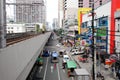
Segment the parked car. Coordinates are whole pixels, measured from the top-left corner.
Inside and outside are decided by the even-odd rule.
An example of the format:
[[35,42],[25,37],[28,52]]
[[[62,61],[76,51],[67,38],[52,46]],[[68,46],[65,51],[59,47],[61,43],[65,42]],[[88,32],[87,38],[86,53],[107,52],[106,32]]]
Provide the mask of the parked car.
[[78,51],[78,49],[71,49],[70,52],[74,52]]
[[70,53],[73,55],[84,54],[84,51],[80,51],[77,50]]

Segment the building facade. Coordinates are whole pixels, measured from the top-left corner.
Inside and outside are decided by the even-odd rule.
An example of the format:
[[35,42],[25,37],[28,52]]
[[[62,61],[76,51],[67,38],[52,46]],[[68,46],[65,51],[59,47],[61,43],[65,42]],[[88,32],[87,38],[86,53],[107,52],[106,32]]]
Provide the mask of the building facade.
[[58,25],[58,19],[56,18],[53,19],[53,24],[52,25],[53,29],[58,29],[59,28]]
[[[116,46],[119,46],[119,42],[120,38],[118,37],[119,35],[119,12],[118,12],[115,11],[118,9],[120,9],[120,1],[118,0],[111,0],[106,3],[96,8],[94,14],[95,12],[94,17],[94,28],[96,33],[97,39],[96,37],[96,42],[100,50],[101,49],[103,51],[104,51],[109,54],[112,54],[120,51],[118,47]],[[88,16],[91,14],[89,13],[85,14],[84,14],[82,18],[82,26],[80,27],[85,28],[91,28],[92,24],[91,26],[92,20],[92,16]],[[116,14],[114,13],[116,12]]]
[[[78,8],[91,8],[92,6],[93,0],[78,0]],[[95,8],[96,8],[108,2],[109,1],[111,0],[94,0],[94,2],[95,6],[94,4]]]
[[63,25],[63,0],[58,0],[58,27],[60,27],[60,29]]
[[77,17],[78,4],[76,3],[79,3],[75,0],[63,0],[63,25],[64,27],[68,27],[71,23],[69,23],[70,21],[68,20],[73,20],[73,21],[78,18]]
[[42,0],[16,0],[16,6],[15,11],[16,17],[15,15],[16,19],[16,22],[19,23],[36,23],[34,22],[45,23],[46,21],[46,6],[44,1]]
[[[116,30],[115,36],[116,34],[115,41],[116,39],[115,43],[116,53],[120,54],[120,36],[119,38],[120,32],[120,10],[117,10],[115,13],[115,28],[116,26],[115,32]],[[119,56],[120,58],[120,55]]]

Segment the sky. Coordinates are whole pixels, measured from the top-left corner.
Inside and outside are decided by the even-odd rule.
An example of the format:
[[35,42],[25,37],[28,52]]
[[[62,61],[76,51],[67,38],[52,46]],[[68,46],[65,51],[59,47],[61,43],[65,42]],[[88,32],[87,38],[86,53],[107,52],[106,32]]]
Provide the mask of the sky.
[[51,23],[52,23],[53,19],[54,18],[58,18],[58,0],[46,0],[47,2],[47,21]]

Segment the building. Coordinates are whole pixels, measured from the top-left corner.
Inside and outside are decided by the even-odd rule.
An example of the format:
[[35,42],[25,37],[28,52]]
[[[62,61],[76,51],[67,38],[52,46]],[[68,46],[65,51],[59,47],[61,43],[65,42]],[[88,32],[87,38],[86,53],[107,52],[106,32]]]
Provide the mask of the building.
[[9,23],[11,24],[7,24],[6,28],[7,34],[12,33],[22,33],[26,32],[25,24],[15,24]]
[[[91,8],[92,6],[93,0],[78,0],[78,8]],[[96,8],[108,2],[109,1],[111,0],[94,0],[95,6],[94,4],[95,8]]]
[[115,40],[115,45],[116,53],[120,54],[120,36],[119,38],[120,32],[120,10],[117,10],[115,13],[115,27],[116,27],[115,31],[118,31],[114,34],[117,36],[115,38],[116,42]]
[[19,23],[36,23],[34,22],[44,23],[45,25],[46,19],[46,6],[44,1],[42,0],[16,0],[16,6],[15,11],[16,17],[15,15],[16,19],[16,22]]
[[53,24],[52,25],[53,29],[58,29],[59,28],[58,25],[58,19],[56,18],[53,19]]
[[[43,29],[44,24],[42,23],[26,23],[22,24],[12,23],[8,23],[6,27],[7,34],[12,33],[19,33],[32,32],[36,32],[40,30],[41,29]],[[38,25],[38,26],[37,27],[37,25]]]
[[[77,1],[75,0],[63,0],[63,25],[64,27],[68,27],[71,23],[72,20],[73,22],[76,18],[77,21],[77,12],[78,8]],[[70,21],[69,22],[69,20],[70,20]]]
[[59,28],[63,27],[63,0],[58,0],[58,27],[61,27]]
[[[97,36],[96,41],[97,44],[96,44],[99,48],[100,49],[105,52],[111,54],[115,53],[115,49],[118,53],[119,48],[118,50],[117,48],[117,51],[115,45],[117,44],[117,45],[119,44],[119,40],[120,38],[118,37],[119,33],[118,34],[119,28],[119,12],[116,12],[119,9],[120,9],[120,1],[118,0],[111,0],[106,3],[96,8],[95,7],[94,21],[94,25],[96,36]],[[90,29],[92,25],[91,26],[92,16],[89,15],[92,13],[88,13],[83,15],[82,16],[82,23],[81,28],[89,28],[87,29],[92,30]],[[86,33],[89,32],[88,30]],[[115,11],[116,13],[116,14],[115,16]]]

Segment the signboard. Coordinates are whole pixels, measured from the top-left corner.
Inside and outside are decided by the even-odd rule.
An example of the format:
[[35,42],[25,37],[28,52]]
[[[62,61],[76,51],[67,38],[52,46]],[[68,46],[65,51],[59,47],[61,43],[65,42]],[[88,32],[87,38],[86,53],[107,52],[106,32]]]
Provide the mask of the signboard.
[[97,36],[106,36],[107,34],[107,28],[105,27],[101,27],[103,28],[98,28],[97,31]]
[[103,17],[99,18],[99,26],[108,26],[108,17],[106,16],[107,17]]

